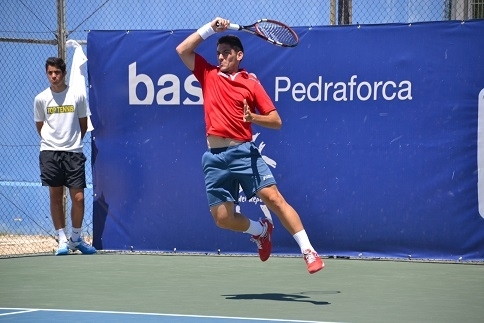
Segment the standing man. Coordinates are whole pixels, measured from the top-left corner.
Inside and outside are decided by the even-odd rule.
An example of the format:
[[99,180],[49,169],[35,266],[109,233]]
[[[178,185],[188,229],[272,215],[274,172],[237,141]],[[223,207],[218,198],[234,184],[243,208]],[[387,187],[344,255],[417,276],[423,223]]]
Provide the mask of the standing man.
[[[40,175],[43,186],[49,186],[50,204],[50,209],[54,227],[58,236],[59,245],[55,255],[67,255],[70,249],[74,251],[78,250],[85,254],[96,254],[96,249],[84,241],[81,236],[81,231],[84,214],[84,190],[86,186],[85,171],[85,164],[86,158],[82,151],[83,146],[82,140],[87,130],[87,117],[90,113],[87,104],[86,97],[70,88],[65,82],[66,74],[66,65],[62,58],[50,57],[45,64],[46,74],[51,86],[35,97],[34,102],[34,118],[37,130],[41,138],[39,159],[40,165]],[[71,213],[72,228],[71,235],[68,241],[66,234],[66,223],[63,208],[63,186],[68,188],[72,204]]]
[[238,37],[230,35],[222,36],[217,43],[217,57],[219,66],[213,66],[194,51],[201,42],[216,32],[225,32],[230,22],[222,18],[216,18],[193,33],[177,46],[176,51],[185,65],[190,69],[201,84],[204,101],[204,109],[208,150],[202,157],[202,164],[205,177],[206,192],[211,212],[217,227],[250,234],[257,245],[260,259],[265,262],[270,256],[272,248],[271,237],[273,225],[269,219],[254,221],[235,211],[240,185],[248,198],[257,195],[278,218],[287,231],[294,237],[300,248],[307,265],[309,273],[314,273],[324,268],[324,263],[312,246],[298,214],[285,200],[277,188],[275,179],[252,140],[252,124],[274,129],[280,129],[282,125],[281,119],[272,101],[256,77],[245,70],[238,67],[244,56],[243,45]]

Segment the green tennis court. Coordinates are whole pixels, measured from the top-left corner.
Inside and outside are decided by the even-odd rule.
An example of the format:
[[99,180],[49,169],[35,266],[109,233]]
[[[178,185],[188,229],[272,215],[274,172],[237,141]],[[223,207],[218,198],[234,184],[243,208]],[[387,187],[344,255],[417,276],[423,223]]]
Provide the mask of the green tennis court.
[[[227,320],[247,320],[341,322],[481,322],[484,317],[484,268],[482,264],[373,260],[325,259],[326,268],[317,274],[309,275],[301,258],[272,256],[265,264],[254,256],[195,255],[167,254],[162,255],[132,254],[100,254],[92,256],[72,255],[62,257],[46,256],[24,257],[0,259],[0,306],[4,312],[0,312],[0,321],[22,322],[22,315],[32,315],[40,321],[40,315],[47,315],[51,321],[71,319],[90,321],[109,321],[109,316],[118,313],[152,313],[147,316],[154,321],[174,322],[213,321],[223,318]],[[9,308],[56,310],[64,311],[34,311],[22,314],[5,315]],[[113,318],[113,322],[123,322]]]

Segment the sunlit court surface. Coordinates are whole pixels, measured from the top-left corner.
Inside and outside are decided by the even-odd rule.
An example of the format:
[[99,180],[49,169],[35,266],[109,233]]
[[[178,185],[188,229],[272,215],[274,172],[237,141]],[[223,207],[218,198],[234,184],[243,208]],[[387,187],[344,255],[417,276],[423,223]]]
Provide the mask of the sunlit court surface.
[[484,266],[479,263],[424,262],[413,260],[399,260],[339,259],[325,258],[326,268],[312,276],[307,273],[304,262],[300,257],[286,256],[273,256],[265,263],[252,255],[115,254],[101,253],[93,256],[71,255],[62,257],[46,256],[14,257],[0,260],[0,322],[240,322],[480,322],[484,314]]

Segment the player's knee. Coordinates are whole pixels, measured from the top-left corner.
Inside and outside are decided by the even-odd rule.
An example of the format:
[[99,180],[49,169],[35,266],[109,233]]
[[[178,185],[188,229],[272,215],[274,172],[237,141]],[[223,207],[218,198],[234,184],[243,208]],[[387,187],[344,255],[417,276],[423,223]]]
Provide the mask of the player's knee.
[[223,229],[228,228],[228,221],[225,220],[227,219],[223,219],[217,218],[215,219],[214,219],[216,226]]
[[232,224],[231,219],[228,215],[224,214],[226,215],[218,215],[213,216],[214,221],[217,227],[224,229],[230,228]]
[[260,196],[264,203],[271,209],[281,209],[286,205],[286,201],[277,189],[276,189],[264,192],[266,194],[264,194]]
[[229,225],[229,220],[228,216],[225,212],[221,212],[221,211],[216,209],[211,211],[213,219],[215,223],[215,225],[219,227],[220,228],[227,228]]

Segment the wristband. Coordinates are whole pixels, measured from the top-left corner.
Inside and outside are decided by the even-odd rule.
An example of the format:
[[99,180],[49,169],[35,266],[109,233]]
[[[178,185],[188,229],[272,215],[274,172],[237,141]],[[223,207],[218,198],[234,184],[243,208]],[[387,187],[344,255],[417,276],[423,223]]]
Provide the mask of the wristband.
[[197,31],[203,40],[207,39],[207,38],[215,33],[210,23],[208,23],[198,29]]

